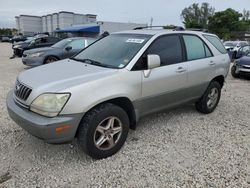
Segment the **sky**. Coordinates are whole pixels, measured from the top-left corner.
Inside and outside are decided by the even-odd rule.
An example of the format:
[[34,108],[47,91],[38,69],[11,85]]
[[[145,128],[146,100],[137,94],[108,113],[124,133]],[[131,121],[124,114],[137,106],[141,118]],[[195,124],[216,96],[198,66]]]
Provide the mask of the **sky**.
[[151,16],[153,19],[153,25],[183,25],[180,15],[182,10],[193,3],[198,3],[207,2],[218,11],[224,10],[228,8],[232,8],[240,12],[245,8],[250,11],[250,0],[150,0],[100,0],[88,0],[90,1],[82,0],[0,0],[0,28],[5,27],[15,27],[15,16],[22,14],[35,15],[40,16],[46,14],[62,11],[71,11],[76,13],[89,14],[97,14],[97,21],[112,21],[123,22],[146,23],[150,23]]

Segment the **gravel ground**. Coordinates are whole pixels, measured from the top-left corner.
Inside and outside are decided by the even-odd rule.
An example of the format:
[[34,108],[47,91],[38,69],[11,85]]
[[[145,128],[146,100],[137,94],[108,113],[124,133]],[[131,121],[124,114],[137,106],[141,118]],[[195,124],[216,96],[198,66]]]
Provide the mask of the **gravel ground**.
[[229,75],[227,82],[223,90],[221,100],[214,113],[207,115],[200,114],[190,105],[178,108],[173,110],[152,115],[141,120],[136,131],[130,131],[127,141],[119,153],[109,158],[101,160],[93,160],[82,152],[75,142],[64,145],[50,145],[28,134],[13,122],[9,117],[7,113],[5,101],[7,93],[13,86],[18,73],[25,70],[20,58],[10,60],[11,52],[10,44],[0,42],[0,187],[121,187],[250,187],[250,102],[249,98],[250,88],[250,80],[234,79]]

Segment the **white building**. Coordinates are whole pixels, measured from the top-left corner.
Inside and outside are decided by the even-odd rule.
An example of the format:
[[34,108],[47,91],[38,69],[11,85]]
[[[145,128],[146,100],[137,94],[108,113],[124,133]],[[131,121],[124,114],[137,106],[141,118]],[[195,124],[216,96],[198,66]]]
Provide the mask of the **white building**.
[[60,11],[62,12],[50,14],[42,16],[23,15],[17,16],[15,17],[16,21],[16,27],[19,33],[21,33],[25,35],[33,35],[36,33],[48,32],[51,33],[57,29],[61,29],[75,25],[92,23],[96,22],[96,17],[98,16],[91,14],[76,14],[72,12]]
[[37,16],[25,15],[21,15],[16,17],[15,16],[16,21],[16,25],[19,33],[23,33],[25,35],[33,35],[34,33],[41,32],[42,30],[42,21],[41,17]]

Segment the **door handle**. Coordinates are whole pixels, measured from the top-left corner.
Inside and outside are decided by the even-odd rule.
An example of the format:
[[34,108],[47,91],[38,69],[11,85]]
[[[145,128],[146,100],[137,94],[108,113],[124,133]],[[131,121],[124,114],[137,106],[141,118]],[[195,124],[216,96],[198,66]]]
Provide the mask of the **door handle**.
[[209,64],[210,65],[215,65],[215,62],[214,61],[210,61]]
[[186,71],[186,69],[182,67],[177,67],[179,68],[175,71],[178,73],[181,73]]

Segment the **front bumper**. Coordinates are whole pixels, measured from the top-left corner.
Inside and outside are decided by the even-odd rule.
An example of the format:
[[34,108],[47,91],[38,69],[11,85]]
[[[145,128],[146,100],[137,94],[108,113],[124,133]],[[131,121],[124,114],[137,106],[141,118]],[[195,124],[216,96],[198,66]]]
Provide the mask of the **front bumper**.
[[236,73],[250,73],[250,65],[236,65]]
[[21,57],[22,57],[23,51],[23,49],[19,48],[13,48],[13,51],[14,55]]
[[[14,100],[13,96],[13,92],[12,91],[8,93],[7,100],[7,107],[9,115],[16,123],[32,135],[39,138],[44,140],[45,142],[52,143],[63,143],[71,141],[74,139],[77,129],[82,117],[83,117],[83,114],[78,114],[62,115],[52,118],[45,117],[32,112],[25,108],[19,106]],[[55,129],[66,125],[70,126],[69,127],[69,128],[61,132],[57,132],[55,131],[57,130]]]
[[31,57],[33,58],[26,57],[22,57],[22,61],[24,65],[31,66],[38,66],[43,64],[44,60],[44,58],[42,57]]

